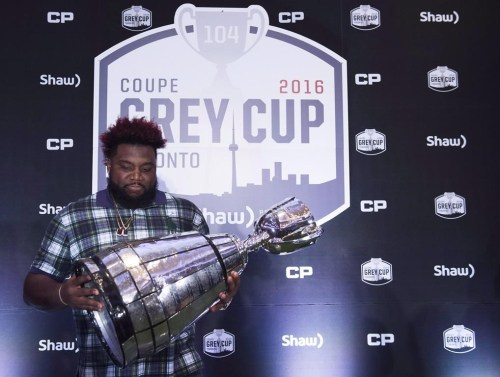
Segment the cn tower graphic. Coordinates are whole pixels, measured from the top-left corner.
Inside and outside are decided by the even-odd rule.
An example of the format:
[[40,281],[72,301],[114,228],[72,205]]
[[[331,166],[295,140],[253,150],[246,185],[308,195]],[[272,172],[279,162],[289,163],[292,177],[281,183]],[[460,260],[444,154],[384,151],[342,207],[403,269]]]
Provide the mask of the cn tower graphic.
[[233,113],[233,117],[232,138],[232,142],[229,146],[229,150],[231,151],[232,155],[232,182],[231,189],[234,193],[237,186],[236,167],[236,153],[234,153],[238,150],[238,146],[235,142],[235,134],[234,119],[234,115]]

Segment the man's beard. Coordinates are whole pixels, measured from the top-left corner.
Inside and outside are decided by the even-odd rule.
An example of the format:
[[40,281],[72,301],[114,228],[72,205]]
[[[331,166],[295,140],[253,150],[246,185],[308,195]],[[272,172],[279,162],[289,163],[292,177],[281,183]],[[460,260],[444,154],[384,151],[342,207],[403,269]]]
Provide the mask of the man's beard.
[[145,207],[151,204],[154,200],[156,196],[156,191],[158,186],[158,182],[156,179],[154,185],[149,188],[145,189],[144,193],[137,197],[133,197],[129,196],[123,188],[116,184],[110,179],[108,177],[108,190],[112,196],[115,201],[123,207],[133,209]]

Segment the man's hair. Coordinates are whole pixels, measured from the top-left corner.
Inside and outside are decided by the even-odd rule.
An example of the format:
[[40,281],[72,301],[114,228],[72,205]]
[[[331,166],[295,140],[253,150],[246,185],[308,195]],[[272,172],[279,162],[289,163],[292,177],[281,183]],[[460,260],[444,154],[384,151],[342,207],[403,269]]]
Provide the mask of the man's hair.
[[114,125],[113,125],[106,131],[100,135],[101,146],[105,159],[110,159],[116,152],[118,145],[122,144],[143,145],[150,146],[154,148],[156,155],[156,149],[165,147],[166,140],[162,138],[162,134],[160,128],[155,122],[146,120],[145,117],[128,119],[127,117],[119,117]]

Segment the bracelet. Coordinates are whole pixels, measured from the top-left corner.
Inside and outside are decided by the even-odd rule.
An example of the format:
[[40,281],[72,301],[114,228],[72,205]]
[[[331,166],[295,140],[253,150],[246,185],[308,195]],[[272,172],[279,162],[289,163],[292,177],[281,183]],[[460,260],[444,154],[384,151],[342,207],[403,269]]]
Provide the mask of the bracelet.
[[226,310],[229,306],[231,304],[232,300],[230,300],[230,301],[223,304],[223,306],[218,310]]
[[61,296],[61,290],[63,285],[62,283],[59,287],[58,292],[58,294],[60,302],[66,306],[67,306],[69,305],[65,302],[64,301]]

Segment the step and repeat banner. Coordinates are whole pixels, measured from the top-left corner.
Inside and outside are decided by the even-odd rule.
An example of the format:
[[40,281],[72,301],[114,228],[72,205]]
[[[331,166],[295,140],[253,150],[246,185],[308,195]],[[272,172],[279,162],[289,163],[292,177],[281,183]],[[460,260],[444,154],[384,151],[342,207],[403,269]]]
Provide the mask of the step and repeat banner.
[[294,195],[306,203],[325,232],[315,245],[286,256],[275,256],[262,251],[250,253],[239,293],[228,310],[204,316],[196,325],[196,346],[205,363],[205,376],[334,376],[345,377],[500,376],[500,227],[498,195],[500,171],[497,154],[499,51],[500,31],[495,27],[499,8],[495,1],[356,2],[274,1],[256,3],[237,1],[141,1],[64,1],[38,2],[22,0],[8,6],[2,35],[2,165],[1,246],[0,363],[2,376],[74,376],[78,351],[70,311],[42,312],[23,304],[22,284],[50,219],[70,202],[106,187],[106,178],[97,136],[120,116],[144,116],[159,123],[168,142],[158,155],[159,188],[189,199],[199,206],[213,233],[231,233],[242,239],[253,232],[253,224],[270,206]]

